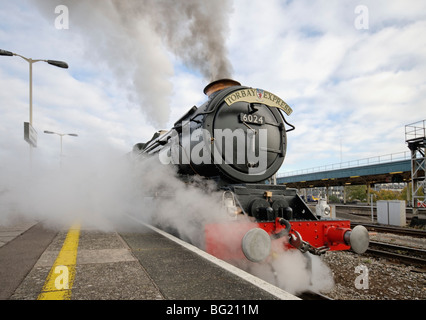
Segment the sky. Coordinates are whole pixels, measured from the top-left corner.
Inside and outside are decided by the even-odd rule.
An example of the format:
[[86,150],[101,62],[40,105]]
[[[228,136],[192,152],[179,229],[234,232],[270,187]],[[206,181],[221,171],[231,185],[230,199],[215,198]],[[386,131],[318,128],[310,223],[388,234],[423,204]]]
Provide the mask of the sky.
[[[33,126],[38,134],[37,148],[32,151],[32,160],[56,165],[60,159],[60,136],[44,134],[45,130],[61,133],[76,133],[79,137],[63,136],[63,159],[83,157],[98,151],[118,157],[130,151],[135,143],[148,141],[157,130],[171,128],[176,120],[194,105],[199,106],[206,100],[202,89],[215,77],[224,74],[248,86],[267,90],[282,98],[294,111],[287,119],[297,130],[288,133],[287,156],[279,173],[358,159],[408,151],[405,141],[405,125],[426,119],[426,2],[422,0],[362,1],[255,0],[173,1],[120,1],[18,0],[14,1],[0,0],[0,49],[11,51],[32,59],[46,59],[66,61],[70,68],[60,69],[43,62],[33,64]],[[29,147],[23,138],[23,123],[29,120],[29,63],[18,57],[0,56],[0,165],[4,168],[29,157]]]

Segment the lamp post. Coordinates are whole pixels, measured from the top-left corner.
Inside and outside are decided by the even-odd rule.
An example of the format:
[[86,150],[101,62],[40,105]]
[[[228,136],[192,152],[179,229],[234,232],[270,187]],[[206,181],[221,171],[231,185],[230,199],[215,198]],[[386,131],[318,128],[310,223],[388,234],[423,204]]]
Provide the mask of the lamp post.
[[[39,62],[42,61],[54,66],[67,69],[68,68],[68,64],[66,62],[54,60],[35,59],[27,58],[21,55],[8,51],[0,49],[0,56],[16,56],[20,57],[29,63],[29,124],[31,129],[32,127],[33,122],[32,99],[32,67],[33,63]],[[30,155],[33,146],[33,142],[29,142],[30,146]]]
[[63,147],[62,149],[63,144],[62,140],[64,135],[65,136],[67,135],[69,136],[78,137],[78,135],[74,133],[70,133],[66,134],[62,133],[58,133],[51,131],[49,131],[45,130],[44,133],[49,134],[55,134],[60,136],[60,143],[61,147],[60,152],[60,164],[62,167],[62,158],[63,152],[62,154]]

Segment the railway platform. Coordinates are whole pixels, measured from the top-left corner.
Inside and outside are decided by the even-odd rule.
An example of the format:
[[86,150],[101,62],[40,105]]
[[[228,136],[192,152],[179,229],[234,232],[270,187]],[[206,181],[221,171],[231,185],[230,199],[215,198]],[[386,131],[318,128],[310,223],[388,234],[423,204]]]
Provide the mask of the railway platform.
[[55,230],[45,226],[41,221],[22,225],[18,231],[17,226],[1,227],[0,234],[3,244],[0,248],[0,299],[5,300],[131,300],[292,300],[298,298],[224,262],[153,227],[135,223],[132,229],[101,231],[82,225],[77,224],[69,228]]

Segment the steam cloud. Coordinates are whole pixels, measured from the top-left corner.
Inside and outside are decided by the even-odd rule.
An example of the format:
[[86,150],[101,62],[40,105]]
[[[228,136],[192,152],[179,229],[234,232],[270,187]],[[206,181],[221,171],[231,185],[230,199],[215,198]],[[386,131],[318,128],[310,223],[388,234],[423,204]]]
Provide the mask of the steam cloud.
[[69,32],[77,32],[85,39],[87,55],[99,63],[106,63],[119,84],[129,91],[130,100],[140,105],[144,113],[153,125],[162,127],[166,124],[170,111],[170,97],[173,89],[170,79],[174,73],[169,51],[188,67],[201,73],[206,81],[230,77],[232,72],[232,67],[227,57],[226,42],[226,35],[228,31],[228,17],[232,9],[231,0],[200,1],[196,0],[175,1],[171,0],[128,0],[124,1],[114,0],[45,0],[33,2],[50,21],[54,21],[56,5],[66,5],[69,12]]
[[[0,225],[8,225],[17,217],[41,221],[52,228],[65,228],[76,221],[80,221],[85,228],[107,231],[135,231],[135,227],[128,215],[173,232],[183,239],[203,248],[204,232],[203,224],[228,221],[228,216],[221,204],[222,193],[217,191],[215,185],[195,177],[190,185],[177,178],[175,169],[171,166],[162,165],[156,156],[142,161],[131,162],[122,153],[112,150],[102,150],[97,149],[80,159],[65,158],[61,166],[48,166],[37,162],[29,166],[28,159],[12,159],[13,163],[1,163],[2,179],[0,183]],[[329,268],[317,257],[312,256],[312,278],[307,266],[307,259],[297,250],[285,251],[281,248],[275,248],[275,257],[264,263],[238,262],[238,266],[292,293],[296,293],[309,289],[332,289],[333,281]]]

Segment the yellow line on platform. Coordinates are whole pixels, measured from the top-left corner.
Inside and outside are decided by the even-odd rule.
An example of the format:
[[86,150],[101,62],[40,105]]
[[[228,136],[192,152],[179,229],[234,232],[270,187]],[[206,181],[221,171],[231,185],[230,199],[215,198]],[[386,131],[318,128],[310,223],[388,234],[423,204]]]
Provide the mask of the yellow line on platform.
[[75,271],[80,232],[80,224],[74,224],[69,230],[61,250],[58,255],[47,277],[41,293],[38,295],[38,300],[71,300],[71,291],[75,275]]

